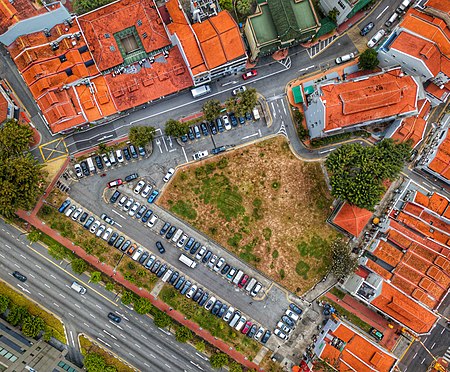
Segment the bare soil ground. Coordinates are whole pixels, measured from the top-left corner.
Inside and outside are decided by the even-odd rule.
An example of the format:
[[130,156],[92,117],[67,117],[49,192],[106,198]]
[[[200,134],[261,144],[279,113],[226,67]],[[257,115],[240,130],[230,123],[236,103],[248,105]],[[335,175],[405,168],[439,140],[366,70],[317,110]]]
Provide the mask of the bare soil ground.
[[289,289],[300,294],[307,290],[323,277],[330,261],[329,244],[336,236],[335,231],[325,222],[330,209],[332,199],[326,186],[320,163],[309,163],[300,161],[292,154],[285,139],[281,137],[272,139],[215,157],[180,169],[157,203],[172,211],[237,255]]

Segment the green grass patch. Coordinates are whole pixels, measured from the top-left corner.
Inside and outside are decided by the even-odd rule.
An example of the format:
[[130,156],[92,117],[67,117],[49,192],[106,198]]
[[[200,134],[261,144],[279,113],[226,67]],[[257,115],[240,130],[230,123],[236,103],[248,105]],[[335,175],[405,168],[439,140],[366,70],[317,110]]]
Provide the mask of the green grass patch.
[[272,230],[269,228],[267,227],[263,229],[263,236],[266,241],[269,241],[272,235]]
[[194,220],[197,218],[197,214],[196,210],[192,207],[192,204],[188,201],[178,200],[177,202],[170,207],[170,210],[175,213],[189,220]]
[[276,250],[274,250],[272,254],[273,259],[277,259],[279,256],[279,252]]
[[64,343],[68,343],[67,342],[64,331],[64,327],[60,320],[50,313],[46,311],[33,301],[30,300],[21,294],[12,289],[10,286],[3,282],[0,282],[0,294],[7,296],[14,304],[25,307],[31,315],[37,316],[42,318],[48,328],[50,328],[53,337]]
[[238,233],[236,233],[231,237],[227,241],[229,245],[235,248],[238,248],[239,246],[239,244],[242,239],[242,234]]
[[295,268],[297,275],[298,275],[302,277],[306,280],[308,277],[308,273],[310,269],[310,267],[307,263],[303,261],[299,261],[296,266],[296,270]]
[[201,327],[209,331],[213,336],[223,340],[232,347],[245,355],[251,360],[253,359],[261,347],[259,343],[254,340],[247,337],[229,326],[222,320],[218,318],[208,311],[201,307],[196,303],[182,295],[171,286],[165,284],[159,295],[161,299],[175,309],[181,312],[189,319],[195,322]]
[[332,301],[327,297],[321,297],[321,301],[322,300],[329,303],[334,307],[341,316],[344,315],[347,319],[349,321],[360,328],[361,329],[368,333],[372,327],[372,326],[362,320],[356,315],[352,313],[333,301]]
[[302,241],[296,246],[299,252],[302,257],[314,257],[319,259],[325,256],[329,256],[330,248],[331,241],[325,239],[319,236],[315,235],[308,241],[310,242]]

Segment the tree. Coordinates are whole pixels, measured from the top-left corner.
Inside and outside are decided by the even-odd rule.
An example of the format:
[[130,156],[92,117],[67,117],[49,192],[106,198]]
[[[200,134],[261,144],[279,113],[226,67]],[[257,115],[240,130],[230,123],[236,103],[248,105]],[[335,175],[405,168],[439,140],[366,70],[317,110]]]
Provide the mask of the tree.
[[174,137],[180,137],[187,134],[189,130],[189,126],[187,122],[181,122],[177,120],[171,119],[170,119],[166,122],[165,127],[165,131],[166,135]]
[[229,97],[225,102],[225,104],[224,104],[227,111],[228,112],[235,112],[237,108],[237,99],[234,97]]
[[331,267],[331,272],[339,279],[343,278],[347,276],[355,271],[358,265],[357,259],[354,255],[353,257],[350,246],[341,238],[337,238],[331,245],[332,258]]
[[216,369],[221,368],[226,365],[228,364],[229,360],[227,354],[223,353],[215,353],[217,354],[213,354],[210,358],[210,363],[212,367]]
[[41,236],[41,232],[38,230],[34,229],[29,233],[28,233],[27,237],[30,242],[36,242],[40,240]]
[[11,325],[16,326],[22,323],[25,318],[29,316],[28,310],[25,307],[16,305],[17,304],[13,304],[10,308],[8,314],[7,319],[6,319]]
[[195,344],[196,351],[197,349],[200,352],[204,352],[206,348],[205,342],[204,341],[200,341]]
[[155,309],[154,319],[154,323],[157,327],[162,328],[164,328],[169,326],[172,324],[172,320],[167,314],[163,312],[158,309]]
[[106,364],[104,358],[100,355],[96,353],[88,353],[85,357],[83,362],[84,366],[88,372],[102,372],[106,369]]
[[107,284],[106,282],[105,289],[108,291],[113,291],[114,289],[114,284],[110,282],[108,282]]
[[0,315],[4,313],[8,308],[11,302],[10,298],[4,295],[0,295]]
[[29,127],[18,124],[16,120],[8,120],[0,129],[0,213],[8,218],[12,217],[18,209],[29,210],[33,207],[39,194],[42,192],[42,186],[44,182],[42,167],[32,155],[28,152],[28,148],[32,135],[32,131]]
[[48,253],[56,260],[63,260],[63,259],[68,257],[69,251],[67,248],[56,242],[52,242],[49,246]]
[[92,272],[90,278],[90,282],[95,283],[96,283],[100,282],[102,278],[101,276],[101,272],[97,271],[93,271],[95,272]]
[[124,305],[128,305],[134,302],[136,296],[133,292],[125,290],[124,290],[121,297],[121,301]]
[[363,70],[374,70],[378,65],[379,64],[378,55],[377,51],[371,48],[364,50],[364,52],[360,55],[359,62],[359,68]]
[[242,366],[238,363],[236,362],[234,362],[229,365],[229,372],[242,372],[243,370],[242,371]]
[[108,145],[107,147],[106,143],[100,143],[98,146],[98,152],[102,154],[107,152],[108,150]]
[[175,337],[177,341],[184,343],[192,339],[193,335],[191,330],[185,326],[182,326],[178,327],[175,333]]
[[212,99],[205,102],[202,107],[202,110],[204,114],[205,119],[209,121],[212,121],[219,116],[222,109],[221,105],[219,100],[214,99]]
[[42,318],[35,316],[29,316],[24,319],[22,326],[22,331],[25,336],[36,338],[39,335],[41,331],[45,329],[45,323]]
[[239,92],[236,97],[237,101],[237,106],[235,111],[238,116],[244,116],[246,112],[251,112],[256,105],[258,101],[257,92],[256,94],[256,89],[252,88],[250,88],[243,92]]
[[332,195],[347,201],[351,204],[370,210],[374,210],[375,205],[380,201],[385,189],[383,185],[383,181],[388,180],[392,181],[397,178],[406,160],[410,155],[411,148],[409,143],[403,143],[397,144],[391,139],[385,139],[374,146],[368,147],[364,147],[359,144],[346,144],[331,153],[326,160],[325,164],[330,175],[330,184],[332,188]]
[[146,298],[142,297],[138,297],[138,298],[134,300],[134,310],[139,314],[146,314],[150,312],[152,308],[152,306],[151,301]]
[[85,13],[105,5],[111,2],[113,0],[75,0],[74,3],[74,8],[76,12],[76,13],[81,14]]
[[232,0],[219,0],[219,4],[221,9],[231,11],[233,8],[233,4]]
[[83,273],[87,270],[88,266],[86,262],[82,259],[80,258],[76,258],[78,259],[74,259],[71,263],[72,270],[77,274],[79,274],[79,275]]
[[143,147],[147,144],[153,140],[155,133],[156,129],[154,127],[148,126],[135,126],[130,129],[129,134],[129,139],[134,145],[138,146]]
[[244,16],[248,15],[250,13],[252,5],[252,2],[248,0],[238,0],[236,4],[236,8],[239,13]]

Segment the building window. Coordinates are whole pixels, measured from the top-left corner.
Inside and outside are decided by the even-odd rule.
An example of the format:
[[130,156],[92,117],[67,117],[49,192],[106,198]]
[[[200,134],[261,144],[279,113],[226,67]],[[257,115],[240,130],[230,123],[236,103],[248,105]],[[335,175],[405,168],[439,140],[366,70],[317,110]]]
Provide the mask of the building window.
[[346,8],[344,3],[342,2],[344,1],[339,0],[338,3],[341,8],[341,9],[345,10],[345,8]]

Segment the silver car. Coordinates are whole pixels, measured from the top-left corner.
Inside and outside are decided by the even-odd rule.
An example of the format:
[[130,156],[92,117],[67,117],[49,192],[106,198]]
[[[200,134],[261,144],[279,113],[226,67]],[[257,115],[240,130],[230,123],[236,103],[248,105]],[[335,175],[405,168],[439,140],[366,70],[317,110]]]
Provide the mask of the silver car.
[[140,203],[136,202],[135,202],[131,208],[128,213],[129,216],[133,217],[136,213],[139,207],[140,207]]

